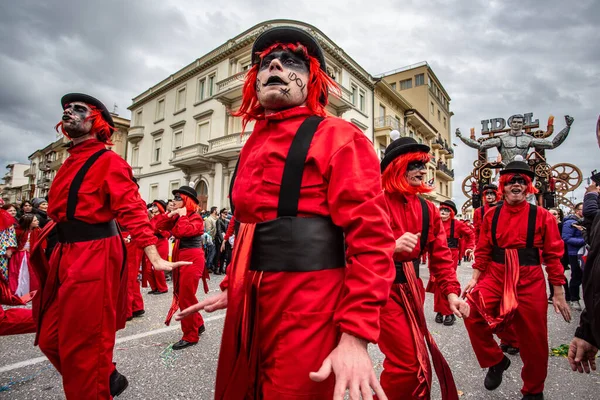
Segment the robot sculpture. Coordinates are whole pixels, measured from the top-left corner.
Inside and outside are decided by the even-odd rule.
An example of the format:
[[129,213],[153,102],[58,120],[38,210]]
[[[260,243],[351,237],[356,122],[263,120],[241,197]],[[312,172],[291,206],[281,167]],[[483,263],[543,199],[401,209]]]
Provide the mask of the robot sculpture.
[[[539,192],[537,196],[537,204],[546,208],[554,207],[560,205],[573,209],[574,205],[565,197],[567,193],[578,188],[582,181],[582,173],[575,165],[567,163],[558,164],[551,166],[546,162],[545,150],[554,149],[562,144],[568,135],[574,119],[569,116],[565,116],[566,126],[551,140],[547,139],[554,133],[554,116],[549,117],[546,131],[539,129],[539,120],[533,120],[533,113],[528,113],[524,115],[518,114],[512,116],[506,121],[502,118],[496,118],[489,120],[482,120],[481,138],[475,140],[475,129],[471,128],[470,138],[465,137],[461,134],[460,129],[456,129],[456,136],[468,146],[478,150],[478,156],[473,164],[474,168],[472,173],[466,177],[462,184],[462,190],[468,199],[462,207],[463,214],[471,207],[475,209],[482,205],[481,192],[483,186],[492,182],[496,173],[517,156],[521,157],[527,162],[536,175],[535,185]],[[488,158],[487,150],[497,148],[499,154],[497,158]]]

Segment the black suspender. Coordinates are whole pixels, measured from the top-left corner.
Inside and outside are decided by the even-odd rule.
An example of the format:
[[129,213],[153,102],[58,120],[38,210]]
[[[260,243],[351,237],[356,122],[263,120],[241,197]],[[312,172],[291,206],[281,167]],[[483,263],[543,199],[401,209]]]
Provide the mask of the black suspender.
[[75,220],[75,214],[77,206],[78,200],[78,194],[84,178],[87,173],[92,166],[97,160],[101,156],[109,150],[107,149],[102,149],[95,153],[89,158],[86,161],[77,173],[74,178],[70,186],[68,194],[66,215],[68,220]]
[[[526,248],[534,248],[535,229],[536,225],[537,210],[537,206],[529,204],[528,222],[526,244]],[[502,206],[500,203],[495,209],[491,227],[492,242],[494,246],[499,247],[497,241],[497,228],[499,216]]]
[[[285,162],[280,190],[277,217],[288,216],[296,216],[298,211],[298,204],[300,196],[301,185],[305,162],[310,145],[319,125],[324,118],[317,116],[310,116],[303,121],[293,139]],[[232,212],[234,212],[234,206],[232,196],[233,188],[239,165],[239,158],[231,180],[229,191],[230,201]]]
[[310,116],[302,123],[294,137],[285,162],[280,190],[278,206],[278,217],[293,216],[297,216],[301,185],[303,173],[308,151],[313,138],[319,125],[324,117]]
[[450,239],[454,239],[455,237],[454,232],[455,234],[455,221],[453,218],[451,221],[450,238]]
[[428,209],[427,203],[422,197],[418,197],[421,205],[422,213],[422,227],[420,241],[420,249],[421,253],[425,252],[425,247],[426,247],[429,230],[430,222],[429,207]]

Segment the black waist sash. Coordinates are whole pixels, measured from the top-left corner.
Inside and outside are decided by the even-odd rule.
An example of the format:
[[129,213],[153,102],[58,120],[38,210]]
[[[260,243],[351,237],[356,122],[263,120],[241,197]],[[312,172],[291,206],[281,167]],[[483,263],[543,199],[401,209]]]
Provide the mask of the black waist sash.
[[117,225],[114,220],[105,223],[91,224],[78,220],[70,220],[62,222],[56,224],[58,241],[60,243],[75,243],[102,239],[119,235],[119,231]]
[[450,234],[447,239],[447,244],[450,249],[454,249],[459,248],[459,242],[458,238],[455,237],[455,221],[453,218],[451,221]]
[[[309,148],[318,127],[323,118],[316,116],[310,116],[303,121],[293,139],[285,161],[279,195],[277,215],[276,219],[256,224],[249,270],[272,272],[305,272],[345,267],[345,248],[343,231],[328,217],[297,217],[302,178]],[[239,161],[230,186],[230,199],[234,210],[231,193]]]
[[[403,269],[403,262],[399,261],[394,261],[396,272],[396,277],[394,281],[394,284],[400,284],[407,283],[407,279]],[[416,259],[411,261],[413,264],[414,269],[416,277],[419,278],[420,274],[419,272],[420,268],[420,259]]]
[[202,245],[201,236],[192,236],[194,237],[189,237],[181,238],[179,244],[179,249],[198,248],[202,248]]
[[[421,206],[422,216],[422,225],[420,241],[420,250],[419,257],[413,260],[412,260],[415,271],[416,277],[419,278],[420,257],[426,250],[426,246],[428,237],[430,221],[429,210],[426,202],[422,197],[418,197]],[[396,272],[396,277],[394,283],[395,284],[407,283],[407,279],[403,270],[401,261],[394,261]]]
[[[537,206],[529,204],[528,222],[526,244],[526,248],[520,248],[516,249],[518,253],[519,261],[519,266],[539,266],[541,263],[540,252],[538,248],[534,247],[534,241],[536,221],[537,211]],[[499,246],[497,240],[497,228],[500,212],[503,205],[499,204],[495,209],[491,225],[492,249],[491,255],[492,261],[501,264],[505,264],[505,257],[506,249]]]

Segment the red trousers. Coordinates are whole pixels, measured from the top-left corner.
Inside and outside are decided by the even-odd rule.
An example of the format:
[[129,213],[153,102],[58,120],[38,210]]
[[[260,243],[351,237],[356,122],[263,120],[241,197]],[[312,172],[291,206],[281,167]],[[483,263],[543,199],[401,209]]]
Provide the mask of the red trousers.
[[110,399],[109,377],[114,369],[112,361],[117,325],[117,310],[124,257],[121,237],[115,236],[109,238],[85,242],[57,245],[50,260],[50,271],[57,270],[60,285],[56,289],[56,295],[43,314],[38,340],[40,349],[45,354],[62,376],[66,399]]
[[[543,392],[548,367],[547,298],[545,278],[541,268],[537,266],[520,267],[520,275],[517,287],[518,308],[515,313],[511,324],[516,334],[520,347],[520,353],[524,364],[521,375],[523,383],[522,394],[534,394]],[[493,337],[493,333],[488,324],[472,304],[470,317],[465,319],[465,325],[468,331],[471,342],[481,368],[488,368],[500,362],[504,356]],[[485,275],[478,283],[474,291],[478,291],[485,301],[486,312],[491,315],[497,315],[501,299],[503,295],[504,266],[491,262]]]
[[[176,273],[179,274],[178,280],[179,296],[179,306],[182,310],[198,303],[196,295],[205,264],[204,254],[202,248],[192,248],[188,249],[180,249],[177,261],[190,261],[194,264],[184,266],[178,268]],[[181,326],[183,333],[182,339],[189,342],[194,343],[199,341],[198,329],[205,323],[200,313],[194,313],[193,315],[186,318],[181,321]]]
[[[441,292],[439,285],[434,283],[433,287],[434,299],[434,312],[439,313],[445,316],[453,314],[451,310],[446,296]],[[459,248],[451,248],[452,260],[453,264],[456,270],[458,268],[459,254]]]
[[[380,349],[385,356],[380,382],[383,389],[389,400],[416,399],[422,399],[430,397],[419,397],[418,393],[422,393],[422,387],[424,383],[419,380],[419,373],[421,366],[417,357],[417,351],[407,315],[404,310],[405,305],[393,300],[394,296],[392,297],[381,310],[380,325],[381,332],[378,344]],[[419,278],[423,299],[425,294],[422,282]],[[392,291],[396,290],[397,285],[392,285]],[[428,367],[430,372],[429,356],[427,356]]]
[[132,243],[127,244],[127,267],[128,279],[127,284],[128,286],[127,317],[131,317],[133,312],[143,310],[144,308],[144,304],[138,279],[138,276],[143,256],[143,250],[139,248]]
[[15,335],[17,334],[36,333],[36,326],[32,316],[32,310],[24,308],[15,308],[4,310],[0,305],[0,336]]
[[[152,290],[160,292],[167,292],[168,288],[165,277],[164,271],[157,271],[150,263],[146,256],[144,256],[144,262],[147,263],[147,267],[149,270],[146,276],[149,284]],[[169,243],[167,239],[159,239],[156,245],[158,254],[165,260],[169,259],[168,258],[169,250]]]

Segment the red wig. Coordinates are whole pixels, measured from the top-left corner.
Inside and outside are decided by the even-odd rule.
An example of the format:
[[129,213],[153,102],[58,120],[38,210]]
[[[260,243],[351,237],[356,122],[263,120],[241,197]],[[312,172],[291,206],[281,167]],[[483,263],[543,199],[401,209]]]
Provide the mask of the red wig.
[[517,175],[523,178],[526,182],[526,195],[531,194],[535,194],[539,192],[534,186],[531,178],[524,174],[510,173],[506,173],[508,174],[501,175],[499,181],[498,189],[497,198],[503,198],[504,194],[504,188],[508,183],[510,181]]
[[163,207],[159,202],[154,202],[153,205],[157,207],[161,213],[162,214],[164,214],[166,211]]
[[[328,102],[328,94],[330,91],[340,96],[341,92],[336,82],[325,73],[320,67],[319,61],[314,57],[309,55],[306,48],[299,43],[295,44],[290,43],[286,44],[276,43],[259,53],[260,60],[276,49],[289,50],[295,53],[301,53],[309,63],[309,79],[307,85],[307,90],[308,96],[306,100],[306,107],[316,115],[322,116],[326,116],[325,107]],[[265,109],[259,103],[256,91],[257,78],[260,62],[253,65],[249,70],[246,76],[243,88],[241,107],[230,115],[242,117],[243,132],[248,122],[264,118],[265,114]]]
[[423,152],[412,152],[400,156],[393,160],[391,164],[385,169],[382,175],[382,181],[383,189],[388,192],[393,193],[411,194],[415,195],[419,193],[426,193],[430,192],[434,189],[424,182],[419,186],[415,187],[410,185],[406,177],[408,164],[420,161],[426,163],[430,161],[430,157],[429,153]]
[[[110,146],[115,145],[109,140],[112,134],[116,129],[109,124],[102,116],[101,110],[98,109],[92,105],[86,104],[91,110],[90,115],[86,118],[86,122],[92,119],[92,127],[90,133],[95,134],[98,140]],[[59,132],[59,128],[62,133],[67,137],[71,139],[68,134],[65,130],[63,126],[63,121],[60,121],[55,127],[55,131]]]
[[180,197],[182,198],[183,204],[186,209],[187,213],[190,214],[194,213],[198,211],[198,206],[194,200],[190,197],[182,193],[179,193]]

